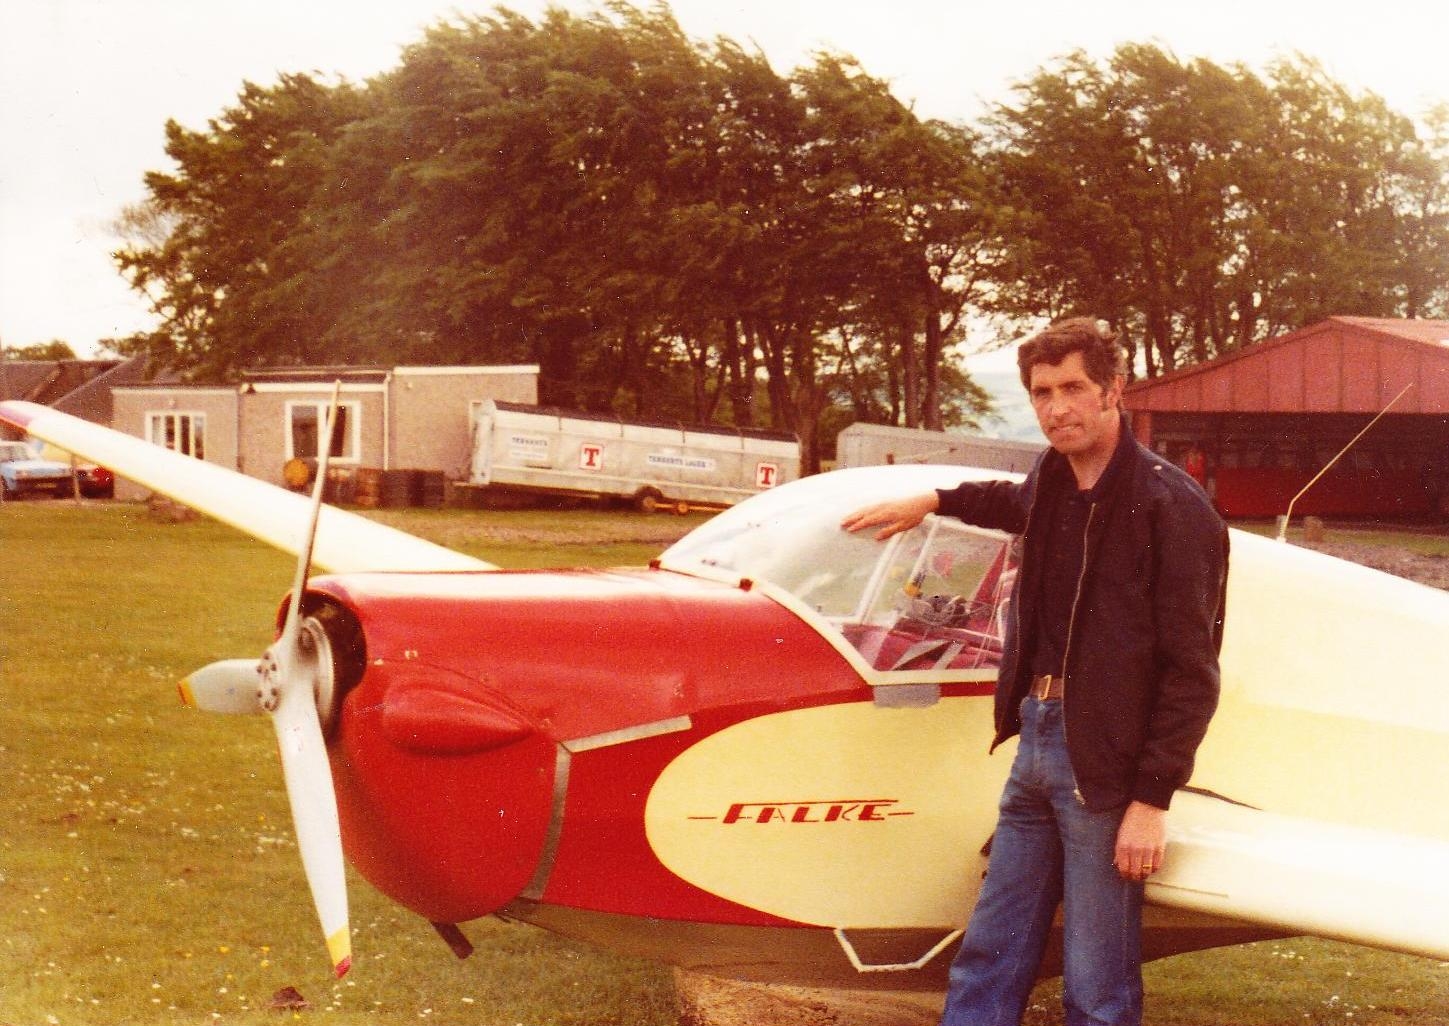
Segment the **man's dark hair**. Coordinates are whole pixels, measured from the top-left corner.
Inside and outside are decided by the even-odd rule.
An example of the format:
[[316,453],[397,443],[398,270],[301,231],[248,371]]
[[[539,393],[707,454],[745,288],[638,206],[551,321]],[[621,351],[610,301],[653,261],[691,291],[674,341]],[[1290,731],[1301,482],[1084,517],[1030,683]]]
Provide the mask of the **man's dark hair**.
[[1106,328],[1105,323],[1091,317],[1076,317],[1054,323],[1021,345],[1018,351],[1018,365],[1023,386],[1030,390],[1031,368],[1040,363],[1057,366],[1073,352],[1081,352],[1085,370],[1089,378],[1105,390],[1110,388],[1116,377],[1126,374],[1125,352],[1118,344],[1118,334]]

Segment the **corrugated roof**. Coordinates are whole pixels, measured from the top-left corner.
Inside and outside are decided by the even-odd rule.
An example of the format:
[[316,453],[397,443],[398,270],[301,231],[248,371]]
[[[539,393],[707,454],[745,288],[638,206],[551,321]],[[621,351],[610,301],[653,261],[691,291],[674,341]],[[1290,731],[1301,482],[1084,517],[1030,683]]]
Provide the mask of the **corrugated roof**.
[[1371,318],[1367,317],[1337,316],[1329,320],[1412,341],[1428,343],[1449,347],[1449,320]]
[[115,388],[147,381],[146,360],[142,357],[132,357],[116,364],[68,393],[53,404],[56,409],[92,422],[109,426],[112,419],[113,406],[112,395]]
[[19,399],[52,405],[63,397],[97,377],[113,369],[123,361],[117,359],[66,359],[62,360],[0,360],[0,399]]
[[1334,317],[1242,349],[1219,359],[1130,385],[1123,396],[1127,409],[1184,412],[1242,412],[1375,413],[1383,409],[1407,384],[1413,387],[1394,407],[1394,412],[1449,415],[1449,320],[1419,320],[1354,317]]
[[16,399],[34,401],[35,396],[57,372],[56,361],[0,360],[0,400],[9,400]]

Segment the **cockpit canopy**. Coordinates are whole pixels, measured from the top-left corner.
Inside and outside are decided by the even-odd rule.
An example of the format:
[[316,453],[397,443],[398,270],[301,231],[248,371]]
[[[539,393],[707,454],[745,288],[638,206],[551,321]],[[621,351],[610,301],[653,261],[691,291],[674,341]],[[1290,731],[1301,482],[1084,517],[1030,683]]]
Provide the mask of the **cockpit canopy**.
[[850,534],[839,527],[842,518],[864,504],[956,484],[965,477],[987,475],[963,468],[893,467],[850,470],[816,476],[758,495],[711,520],[666,551],[660,563],[667,568],[705,576],[764,581],[791,594],[856,647],[877,670],[982,669],[998,666],[1015,567],[1009,535],[968,526],[953,518],[930,516],[919,527],[880,543],[871,530]]

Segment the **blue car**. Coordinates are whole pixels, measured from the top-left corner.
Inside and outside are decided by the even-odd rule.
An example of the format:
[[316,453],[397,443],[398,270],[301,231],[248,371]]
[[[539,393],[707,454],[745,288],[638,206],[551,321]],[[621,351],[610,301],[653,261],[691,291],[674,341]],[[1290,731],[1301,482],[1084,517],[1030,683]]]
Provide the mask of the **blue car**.
[[3,499],[10,500],[36,493],[46,493],[58,496],[67,496],[73,493],[74,479],[70,465],[56,461],[38,458],[24,443],[13,441],[0,441],[0,484],[3,488]]

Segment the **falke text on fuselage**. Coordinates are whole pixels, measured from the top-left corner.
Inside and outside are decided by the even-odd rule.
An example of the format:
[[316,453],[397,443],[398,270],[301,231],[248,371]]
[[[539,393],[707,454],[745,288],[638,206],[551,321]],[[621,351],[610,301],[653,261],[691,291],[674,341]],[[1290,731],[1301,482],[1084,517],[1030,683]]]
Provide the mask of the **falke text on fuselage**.
[[915,815],[912,811],[899,808],[899,799],[874,799],[870,800],[843,800],[776,802],[732,802],[722,815],[706,815],[690,816],[694,820],[717,821],[724,825],[813,824],[884,822],[893,817]]

